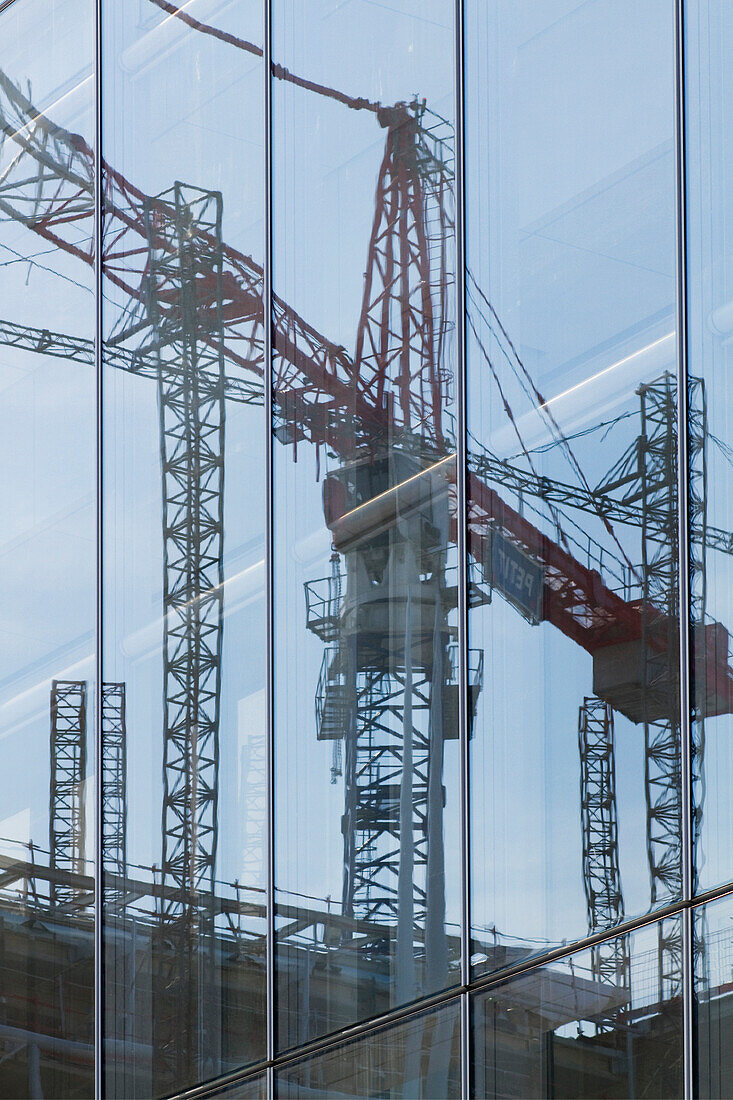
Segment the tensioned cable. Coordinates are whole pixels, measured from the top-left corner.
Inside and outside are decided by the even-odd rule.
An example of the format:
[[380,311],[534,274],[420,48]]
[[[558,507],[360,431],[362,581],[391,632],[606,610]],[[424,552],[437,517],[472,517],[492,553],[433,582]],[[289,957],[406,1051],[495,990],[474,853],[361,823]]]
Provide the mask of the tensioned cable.
[[[467,268],[467,273],[498,325],[501,332],[512,351],[515,360],[531,388],[537,404],[537,411],[546,417],[566,455],[571,466],[576,473],[594,505],[595,511],[626,562],[627,566],[639,580],[637,570],[630,560],[616,533],[612,524],[596,501],[592,490],[573,450],[554,416],[547,401],[537,387],[530,373],[517,351],[497,312],[480,286],[471,270]],[[484,321],[492,328],[488,320],[473,299]],[[516,376],[516,370],[512,368]]]
[[[490,369],[498,389],[504,408],[505,412],[509,419],[524,454],[535,477],[539,479],[539,476],[530,453],[527,449],[523,439],[516,420],[503,388],[496,369],[479,335],[470,313],[466,310],[466,317],[479,347]],[[559,536],[566,550],[570,554],[570,546],[560,522],[559,514],[554,506],[548,500],[547,505],[554,522]]]

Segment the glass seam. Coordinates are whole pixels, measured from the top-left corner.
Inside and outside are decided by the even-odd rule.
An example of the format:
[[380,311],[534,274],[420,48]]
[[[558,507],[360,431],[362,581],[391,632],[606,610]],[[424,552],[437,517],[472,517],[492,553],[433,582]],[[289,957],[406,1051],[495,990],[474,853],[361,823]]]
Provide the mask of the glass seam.
[[[457,400],[457,468],[456,492],[457,528],[456,532],[459,678],[459,724],[460,772],[459,783],[461,906],[461,984],[466,988],[470,979],[470,867],[469,763],[467,573],[466,419],[465,243],[464,46],[464,19],[463,0],[455,0],[454,18],[455,54],[455,160],[456,308],[457,330],[456,358]],[[470,1093],[470,1072],[468,1018],[468,997],[465,993],[461,995],[459,1032],[461,1093],[466,1098]]]
[[102,701],[103,663],[102,643],[103,623],[103,391],[102,304],[102,78],[101,62],[102,48],[102,0],[94,0],[94,45],[95,49],[94,106],[95,143],[94,162],[94,267],[95,323],[94,358],[95,380],[95,477],[96,513],[95,520],[96,554],[95,661],[94,724],[95,770],[94,793],[94,979],[94,1095],[100,1098],[104,1095],[104,1068],[102,1063],[104,970],[103,961],[103,892],[102,869],[103,832]]
[[[684,10],[683,0],[676,0],[675,11],[675,143],[677,242],[677,443],[679,582],[679,655],[681,755],[681,803],[682,881],[683,899],[691,904],[693,890],[692,805],[690,657],[690,567],[688,477],[689,473],[688,416],[687,307],[686,265],[686,208]],[[693,976],[692,917],[687,906],[682,916],[683,1071],[684,1096],[690,1098],[693,1094],[692,1005]]]
[[273,676],[274,664],[273,637],[273,464],[271,428],[272,422],[272,156],[271,0],[263,0],[263,84],[264,235],[263,278],[263,319],[265,451],[265,505],[266,511],[265,528],[266,672],[265,710],[266,718],[266,826],[267,830],[266,935],[266,986],[265,1007],[266,1017],[267,1095],[274,1096],[272,1065],[275,1053],[274,895],[274,846],[275,842],[274,793],[275,775],[274,771]]

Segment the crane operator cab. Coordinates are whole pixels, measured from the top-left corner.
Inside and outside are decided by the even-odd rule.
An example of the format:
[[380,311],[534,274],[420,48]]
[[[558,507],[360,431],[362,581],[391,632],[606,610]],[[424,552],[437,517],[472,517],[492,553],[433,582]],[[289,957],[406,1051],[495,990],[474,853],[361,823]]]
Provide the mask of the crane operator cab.
[[[447,638],[452,629],[447,626],[449,595],[446,583],[446,562],[449,537],[449,495],[456,460],[427,464],[414,454],[394,452],[387,456],[371,457],[347,464],[326,479],[323,488],[324,511],[336,551],[342,556],[346,571],[346,586],[341,610],[340,639],[355,639],[358,651],[357,660],[386,671],[405,662],[405,640],[409,638],[413,665],[427,667],[432,663],[436,629]],[[456,600],[454,589],[449,602]]]
[[[358,685],[382,677],[404,678],[408,669],[413,679],[429,680],[441,701],[443,737],[457,738],[459,694],[457,670],[457,626],[448,619],[456,604],[456,582],[449,582],[448,552],[450,543],[451,495],[455,481],[455,454],[434,462],[402,450],[387,455],[368,456],[346,464],[326,478],[323,488],[324,517],[332,535],[337,576],[328,579],[330,615],[314,616],[312,629],[327,642],[317,694],[317,727],[319,740],[343,738],[353,717]],[[483,667],[482,654],[471,652],[470,712],[474,713],[481,686]]]

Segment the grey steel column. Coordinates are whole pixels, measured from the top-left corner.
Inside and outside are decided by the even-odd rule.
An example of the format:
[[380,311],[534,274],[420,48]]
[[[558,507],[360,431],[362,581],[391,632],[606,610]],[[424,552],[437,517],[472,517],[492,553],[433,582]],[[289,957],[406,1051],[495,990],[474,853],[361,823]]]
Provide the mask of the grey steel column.
[[101,733],[102,729],[102,703],[103,661],[102,639],[103,621],[102,599],[103,595],[103,381],[102,238],[102,0],[96,0],[94,13],[95,25],[94,98],[95,133],[94,144],[95,162],[94,185],[94,265],[95,321],[94,359],[96,383],[95,415],[96,423],[96,574],[95,671],[93,723],[95,781],[94,786],[94,1093],[98,1098],[104,1096],[102,1054],[103,1026],[102,1014],[104,974],[103,957],[102,804],[103,790]]
[[[464,0],[455,0],[455,142],[456,323],[457,423],[457,520],[459,711],[461,849],[460,853],[461,873],[461,983],[465,988],[470,980],[470,838],[468,664],[467,542],[466,537],[467,518],[466,373],[465,216],[464,37]],[[470,1096],[470,1013],[469,994],[465,990],[461,996],[460,1031],[461,1071],[461,1092],[464,1097]]]
[[272,81],[271,0],[263,0],[263,62],[264,116],[263,150],[264,154],[264,197],[263,310],[263,369],[265,421],[264,439],[266,468],[265,573],[266,623],[266,765],[267,871],[266,894],[266,1054],[269,1064],[266,1070],[268,1096],[274,1096],[274,1073],[272,1062],[275,1052],[275,966],[274,945],[275,923],[274,892],[274,848],[275,840],[274,807],[273,642],[273,510],[272,413],[272,109]]
[[[684,0],[676,0],[675,53],[676,57],[675,114],[677,243],[677,365],[678,506],[679,584],[680,711],[682,806],[682,875],[683,900],[691,902],[693,877],[692,858],[692,784],[690,698],[690,559],[688,503],[688,413],[686,193],[685,120]],[[693,1095],[693,937],[693,911],[688,905],[683,911],[682,991],[683,999],[683,1053],[684,1095],[690,1099]]]

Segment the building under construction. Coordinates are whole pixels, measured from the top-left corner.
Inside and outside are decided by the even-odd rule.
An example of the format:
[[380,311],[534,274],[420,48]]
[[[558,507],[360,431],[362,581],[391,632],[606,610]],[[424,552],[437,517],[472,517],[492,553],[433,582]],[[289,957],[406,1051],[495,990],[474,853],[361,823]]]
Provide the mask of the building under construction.
[[12,1097],[725,1097],[733,1067],[733,800],[733,457],[726,369],[733,331],[727,133],[733,16],[724,0],[514,2],[221,0],[12,0],[0,5],[0,553],[0,1095]]

